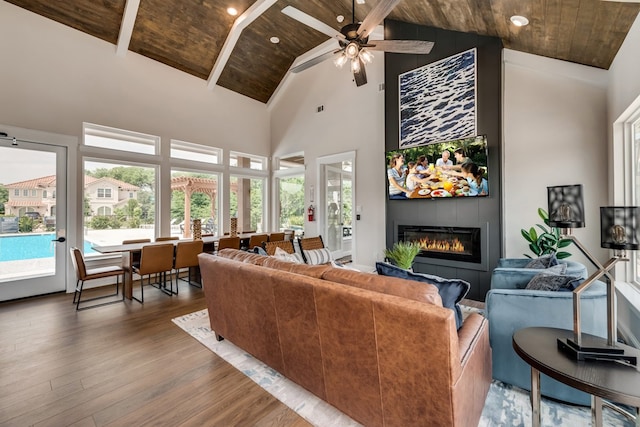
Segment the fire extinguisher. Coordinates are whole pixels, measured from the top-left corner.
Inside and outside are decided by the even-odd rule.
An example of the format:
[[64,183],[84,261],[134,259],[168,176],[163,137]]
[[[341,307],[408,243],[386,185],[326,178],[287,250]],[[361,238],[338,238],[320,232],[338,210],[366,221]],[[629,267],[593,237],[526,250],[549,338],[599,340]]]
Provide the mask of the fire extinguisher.
[[308,209],[308,220],[309,222],[313,222],[314,221],[315,211],[315,207],[314,209],[313,205],[310,205]]

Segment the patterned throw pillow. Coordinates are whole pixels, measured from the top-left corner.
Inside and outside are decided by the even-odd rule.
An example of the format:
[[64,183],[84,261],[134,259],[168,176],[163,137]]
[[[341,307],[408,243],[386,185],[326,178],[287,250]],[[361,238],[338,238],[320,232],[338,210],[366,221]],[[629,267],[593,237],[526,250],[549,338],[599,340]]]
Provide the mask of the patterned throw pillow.
[[278,259],[284,261],[292,262],[298,264],[303,263],[302,259],[299,254],[290,254],[281,248],[280,247],[276,247],[275,252],[273,256]]
[[333,260],[331,254],[330,250],[327,248],[321,248],[323,249],[307,250],[303,250],[304,257],[309,265],[313,265],[324,264],[331,262]]
[[582,279],[578,277],[552,273],[547,271],[538,274],[530,280],[525,289],[529,290],[552,291],[572,291],[580,285],[582,281]]
[[554,266],[558,265],[559,263],[556,257],[555,253],[549,255],[545,255],[532,260],[524,268],[545,269]]

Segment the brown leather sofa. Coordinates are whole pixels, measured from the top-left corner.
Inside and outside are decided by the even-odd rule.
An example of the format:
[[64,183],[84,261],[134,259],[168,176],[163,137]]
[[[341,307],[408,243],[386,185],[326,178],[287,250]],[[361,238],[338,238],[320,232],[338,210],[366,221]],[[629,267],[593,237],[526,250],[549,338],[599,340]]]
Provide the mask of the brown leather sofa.
[[491,382],[491,351],[489,346],[487,321],[479,314],[471,313],[457,331],[453,311],[442,307],[440,296],[433,285],[321,265],[315,266],[297,264],[227,248],[216,255],[200,254],[199,260],[211,326],[219,340],[225,338],[366,426],[477,426]]

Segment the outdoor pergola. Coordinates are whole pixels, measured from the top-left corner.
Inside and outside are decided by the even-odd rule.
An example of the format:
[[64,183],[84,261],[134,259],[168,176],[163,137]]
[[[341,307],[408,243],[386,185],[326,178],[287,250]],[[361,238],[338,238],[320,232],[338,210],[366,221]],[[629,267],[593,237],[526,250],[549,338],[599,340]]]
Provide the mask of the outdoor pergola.
[[[218,190],[218,184],[217,180],[206,178],[183,176],[173,177],[171,181],[171,191],[183,191],[185,195],[184,204],[184,222],[185,226],[183,232],[183,237],[187,238],[191,237],[191,227],[188,225],[191,224],[191,195],[194,193],[202,193],[208,195],[211,200],[211,218],[215,218],[215,214],[216,198]],[[237,183],[231,183],[231,191],[237,193],[238,186]]]

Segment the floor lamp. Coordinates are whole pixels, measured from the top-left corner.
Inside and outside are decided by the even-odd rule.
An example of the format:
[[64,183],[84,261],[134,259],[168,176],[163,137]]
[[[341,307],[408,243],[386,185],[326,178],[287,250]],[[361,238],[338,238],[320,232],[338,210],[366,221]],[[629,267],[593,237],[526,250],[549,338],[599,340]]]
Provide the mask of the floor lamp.
[[[620,261],[630,261],[626,256],[626,250],[638,250],[640,246],[638,239],[639,212],[637,207],[624,207],[612,206],[600,208],[601,247],[614,250],[614,256],[603,264],[590,254],[587,250],[571,233],[572,228],[580,228],[585,227],[582,185],[567,185],[561,186],[547,187],[548,197],[549,226],[559,228],[564,239],[570,239],[596,268],[595,272],[573,291],[573,313],[574,339],[558,340],[558,348],[569,356],[579,360],[598,360],[619,361],[632,365],[637,365],[637,357],[626,355],[624,349],[617,345],[617,327],[615,307],[615,282],[610,270]],[[607,339],[582,336],[581,327],[580,296],[586,289],[603,276],[607,286]]]

